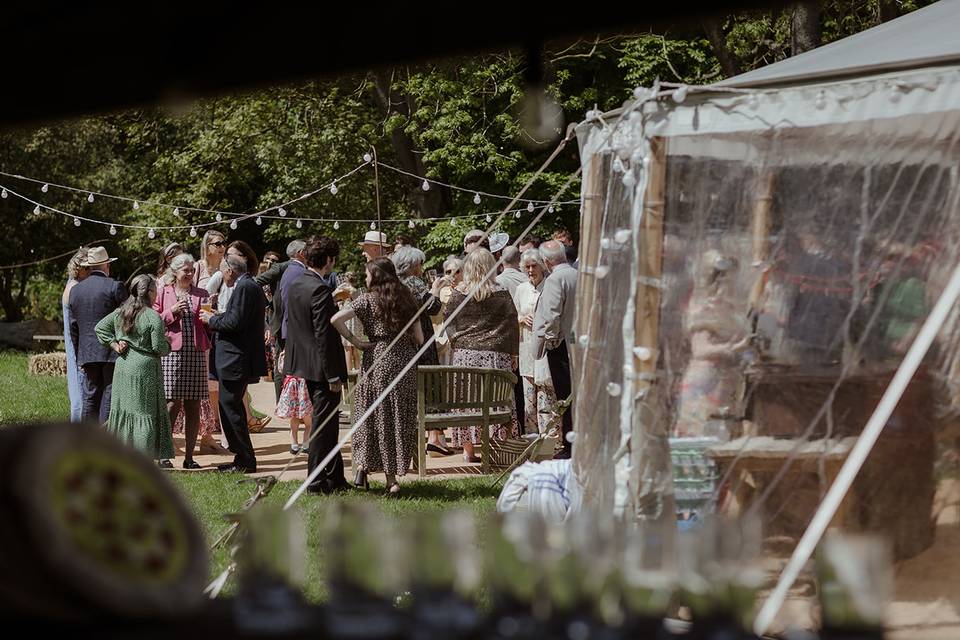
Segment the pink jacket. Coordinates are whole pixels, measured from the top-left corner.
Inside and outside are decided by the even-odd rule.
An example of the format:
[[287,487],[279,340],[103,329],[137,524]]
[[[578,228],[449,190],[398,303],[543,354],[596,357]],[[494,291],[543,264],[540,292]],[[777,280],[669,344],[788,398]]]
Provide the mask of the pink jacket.
[[[172,308],[177,302],[175,285],[165,283],[159,290],[153,307],[161,316],[165,324],[166,334],[170,339],[171,351],[179,351],[182,347],[182,330],[180,317],[173,317]],[[196,348],[200,351],[208,351],[211,347],[211,343],[207,328],[199,318],[199,313],[201,302],[209,297],[207,290],[190,285],[190,299],[194,322],[194,340]]]

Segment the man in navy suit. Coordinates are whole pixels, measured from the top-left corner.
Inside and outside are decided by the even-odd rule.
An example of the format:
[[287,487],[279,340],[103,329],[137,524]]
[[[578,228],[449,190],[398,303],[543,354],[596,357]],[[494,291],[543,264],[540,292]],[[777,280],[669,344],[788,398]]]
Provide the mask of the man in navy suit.
[[[286,367],[290,375],[303,378],[306,382],[313,407],[312,422],[315,435],[309,447],[308,472],[312,472],[337,444],[342,386],[347,382],[347,367],[341,337],[330,321],[338,309],[333,298],[333,291],[326,279],[334,267],[339,251],[338,243],[329,237],[315,236],[308,241],[304,250],[306,269],[290,286],[285,306],[287,317]],[[330,493],[344,490],[350,487],[345,478],[342,457],[338,452],[307,490],[313,493]]]
[[218,333],[215,357],[220,389],[219,402],[221,425],[229,443],[229,449],[235,453],[234,462],[218,466],[221,471],[235,471],[251,473],[256,471],[256,459],[249,433],[243,400],[248,384],[266,374],[266,357],[264,341],[264,325],[265,297],[261,288],[248,273],[246,260],[241,256],[230,254],[225,259],[227,268],[237,276],[233,291],[224,313],[217,315],[201,310],[201,320]]
[[117,354],[114,350],[100,343],[95,333],[95,326],[103,318],[115,310],[129,295],[122,284],[109,277],[109,265],[117,258],[111,258],[103,246],[89,248],[86,261],[80,264],[91,269],[90,276],[74,286],[69,294],[70,332],[76,355],[77,365],[83,368],[85,377],[82,389],[82,420],[97,419],[104,424],[108,421],[112,392],[112,380]]

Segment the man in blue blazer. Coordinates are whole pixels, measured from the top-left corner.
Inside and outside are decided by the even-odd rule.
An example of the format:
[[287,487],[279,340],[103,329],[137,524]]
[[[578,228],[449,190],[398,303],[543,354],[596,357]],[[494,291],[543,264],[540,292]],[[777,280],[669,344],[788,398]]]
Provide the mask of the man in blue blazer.
[[256,459],[249,433],[243,399],[248,385],[266,374],[266,357],[264,341],[264,325],[265,297],[261,288],[248,273],[246,260],[241,256],[229,254],[225,259],[227,266],[237,277],[233,292],[224,313],[217,315],[201,310],[201,320],[217,333],[215,360],[219,381],[219,403],[221,424],[230,448],[235,454],[234,462],[218,466],[221,471],[234,471],[249,473],[256,472]]
[[110,265],[117,258],[111,258],[103,246],[89,248],[86,261],[80,264],[91,269],[90,276],[72,287],[68,300],[71,338],[76,352],[77,365],[83,368],[85,379],[81,389],[82,403],[81,420],[99,420],[103,425],[108,421],[112,392],[112,380],[117,354],[114,350],[100,343],[95,333],[95,326],[103,318],[115,310],[129,295],[122,284],[109,277]]

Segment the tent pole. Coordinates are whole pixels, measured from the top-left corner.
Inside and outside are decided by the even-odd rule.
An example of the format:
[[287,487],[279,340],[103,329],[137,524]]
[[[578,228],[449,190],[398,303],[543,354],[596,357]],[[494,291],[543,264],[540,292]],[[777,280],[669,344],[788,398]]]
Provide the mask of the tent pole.
[[788,591],[809,559],[837,511],[854,480],[928,350],[942,327],[960,294],[960,264],[958,264],[942,294],[927,318],[869,420],[816,512],[779,579],[775,589],[760,609],[754,625],[756,635],[763,635],[770,626],[785,600]]
[[758,313],[766,283],[766,275],[765,271],[770,254],[771,214],[773,197],[774,175],[772,169],[766,169],[759,177],[758,188],[754,201],[752,213],[752,267],[759,270],[758,276],[754,283],[749,298],[751,311]]
[[[635,429],[632,439],[632,460],[634,469],[660,469],[669,474],[671,468],[667,430],[663,424],[649,422],[660,418],[655,411],[642,410],[643,406],[656,407],[657,375],[659,356],[659,336],[663,280],[664,219],[667,169],[667,138],[653,136],[650,140],[649,173],[643,199],[643,213],[636,240],[639,257],[635,295],[633,364],[636,372],[635,403],[633,423]],[[648,502],[638,493],[643,490],[643,482],[634,488],[637,505]],[[662,495],[655,502],[663,507]],[[663,492],[661,488],[654,488],[653,493]],[[645,431],[641,435],[636,432],[637,427]],[[669,518],[675,517],[671,506]],[[664,517],[661,511],[654,518]]]

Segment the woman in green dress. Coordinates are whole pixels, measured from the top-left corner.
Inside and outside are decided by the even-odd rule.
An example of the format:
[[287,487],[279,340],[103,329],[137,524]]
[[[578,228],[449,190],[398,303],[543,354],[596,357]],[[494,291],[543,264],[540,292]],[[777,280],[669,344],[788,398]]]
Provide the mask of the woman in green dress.
[[102,319],[96,326],[96,334],[101,343],[109,346],[119,354],[114,371],[111,406],[107,428],[123,441],[159,462],[161,467],[172,468],[171,460],[174,456],[171,424],[165,401],[161,358],[170,352],[170,345],[165,336],[164,325],[160,315],[151,308],[157,296],[156,280],[148,275],[140,275],[131,283],[131,296],[117,309]]

